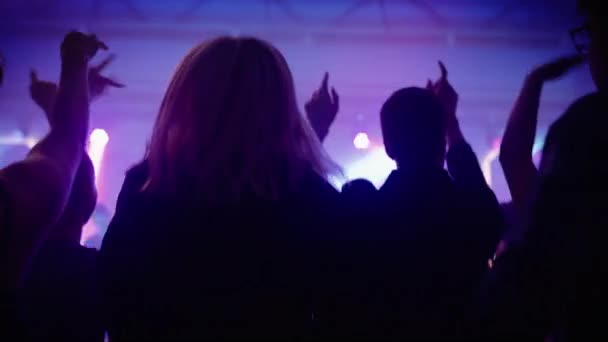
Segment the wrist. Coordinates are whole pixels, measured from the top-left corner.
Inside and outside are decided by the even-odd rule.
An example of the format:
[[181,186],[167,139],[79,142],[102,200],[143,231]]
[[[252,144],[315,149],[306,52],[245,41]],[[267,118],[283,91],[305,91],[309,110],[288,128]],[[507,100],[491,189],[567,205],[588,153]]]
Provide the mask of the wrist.
[[528,85],[535,85],[539,86],[543,84],[545,80],[543,78],[539,73],[537,70],[533,70],[526,76],[525,83]]
[[315,131],[319,140],[322,142],[327,136],[329,132],[329,129],[324,129],[316,128]]
[[464,139],[458,120],[454,118],[454,119],[449,121],[448,123],[447,130],[447,135],[448,145],[452,145]]
[[86,73],[88,69],[88,63],[86,59],[82,58],[62,58],[61,65],[61,72],[64,73],[82,73],[82,72]]

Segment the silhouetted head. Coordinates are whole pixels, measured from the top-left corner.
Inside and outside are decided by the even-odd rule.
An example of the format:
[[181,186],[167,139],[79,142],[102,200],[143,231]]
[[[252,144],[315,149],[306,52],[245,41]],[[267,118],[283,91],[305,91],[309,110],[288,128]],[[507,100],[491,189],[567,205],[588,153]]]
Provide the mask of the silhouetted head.
[[381,124],[385,148],[388,155],[397,162],[398,166],[409,165],[427,166],[431,164],[443,167],[446,150],[446,132],[447,118],[444,110],[438,99],[430,90],[412,87],[399,90],[390,96],[381,109]]
[[294,184],[305,168],[310,168],[325,177],[331,163],[324,156],[318,140],[298,110],[292,76],[286,62],[277,49],[265,42],[252,38],[234,38],[222,37],[196,46],[187,54],[178,67],[164,97],[154,128],[147,155],[150,174],[144,190],[169,194],[186,189],[211,199],[236,200],[242,192],[252,192],[262,197],[276,198],[284,184]]
[[350,196],[358,198],[366,198],[376,193],[376,189],[374,185],[368,180],[364,179],[355,179],[343,185],[342,189],[342,193],[347,196]]
[[578,0],[579,9],[586,18],[586,26],[589,31],[589,37],[590,41],[589,48],[589,62],[592,76],[598,88],[604,90],[608,88],[608,7],[604,0]]
[[94,211],[97,200],[97,193],[95,183],[94,167],[89,157],[85,155],[82,160],[75,176],[68,202],[59,220],[50,233],[50,238],[55,240],[68,241],[74,243],[80,243],[82,229],[89,219]]

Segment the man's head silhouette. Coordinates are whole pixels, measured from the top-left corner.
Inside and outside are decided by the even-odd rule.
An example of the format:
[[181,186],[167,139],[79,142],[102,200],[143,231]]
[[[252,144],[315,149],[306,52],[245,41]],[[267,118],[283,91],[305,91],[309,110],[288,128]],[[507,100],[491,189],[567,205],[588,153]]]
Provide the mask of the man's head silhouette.
[[441,104],[433,92],[426,89],[412,87],[399,90],[390,96],[381,109],[381,124],[385,148],[388,155],[397,162],[400,167],[404,165],[413,166],[426,166],[433,165],[442,167],[445,159],[446,149],[446,136],[447,116]]

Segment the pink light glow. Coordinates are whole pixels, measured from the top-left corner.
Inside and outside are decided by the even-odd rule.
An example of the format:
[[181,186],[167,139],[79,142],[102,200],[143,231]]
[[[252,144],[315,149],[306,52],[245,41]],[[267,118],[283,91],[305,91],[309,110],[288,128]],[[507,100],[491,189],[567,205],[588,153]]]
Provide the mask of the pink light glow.
[[95,172],[95,182],[96,186],[100,186],[98,182],[104,152],[106,146],[109,141],[109,137],[106,131],[102,129],[96,129],[92,131],[89,139],[88,154],[93,164]]
[[[102,129],[94,129],[90,135],[87,152],[93,164],[95,176],[95,185],[98,190],[100,186],[99,181],[104,152],[107,144],[109,141],[109,137],[106,131]],[[90,219],[83,228],[81,236],[81,244],[88,240],[88,238],[96,233],[98,229]]]

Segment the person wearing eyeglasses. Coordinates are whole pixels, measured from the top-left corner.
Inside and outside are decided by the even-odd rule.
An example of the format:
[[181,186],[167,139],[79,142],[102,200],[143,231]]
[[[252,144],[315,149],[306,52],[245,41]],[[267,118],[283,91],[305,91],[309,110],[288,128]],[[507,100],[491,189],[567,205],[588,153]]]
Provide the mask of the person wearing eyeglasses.
[[608,87],[608,23],[606,20],[608,13],[607,7],[605,1],[595,0],[578,0],[578,7],[585,17],[586,20],[582,26],[571,31],[571,36],[579,53],[588,57],[591,74],[594,81],[599,91],[605,91]]
[[[501,160],[514,200],[518,202],[519,213],[524,215],[523,222],[524,231],[521,243],[507,250],[502,257],[497,259],[482,297],[484,308],[479,326],[487,339],[499,338],[517,340],[528,339],[561,341],[606,340],[608,332],[604,326],[603,311],[608,303],[608,256],[605,252],[605,242],[608,237],[608,203],[605,199],[608,189],[608,101],[606,97],[608,83],[608,20],[608,7],[600,1],[578,0],[579,9],[585,17],[584,25],[570,32],[579,56],[565,58],[539,68],[529,76],[509,121],[501,150]],[[534,138],[540,91],[544,82],[565,74],[583,60],[587,60],[597,91],[575,101],[558,120],[551,125],[545,141],[541,163],[537,171],[531,163],[531,142]]]
[[606,25],[602,20],[602,8],[599,1],[592,0],[578,0],[578,6],[585,19],[584,24],[569,31],[577,54],[573,54],[556,59],[538,67],[528,74],[509,118],[502,141],[500,155],[500,160],[509,188],[518,222],[524,218],[537,182],[538,172],[532,160],[532,152],[534,144],[542,89],[545,83],[558,80],[567,75],[570,71],[588,60],[591,73],[599,92],[606,88],[608,81],[608,36],[606,32]]

